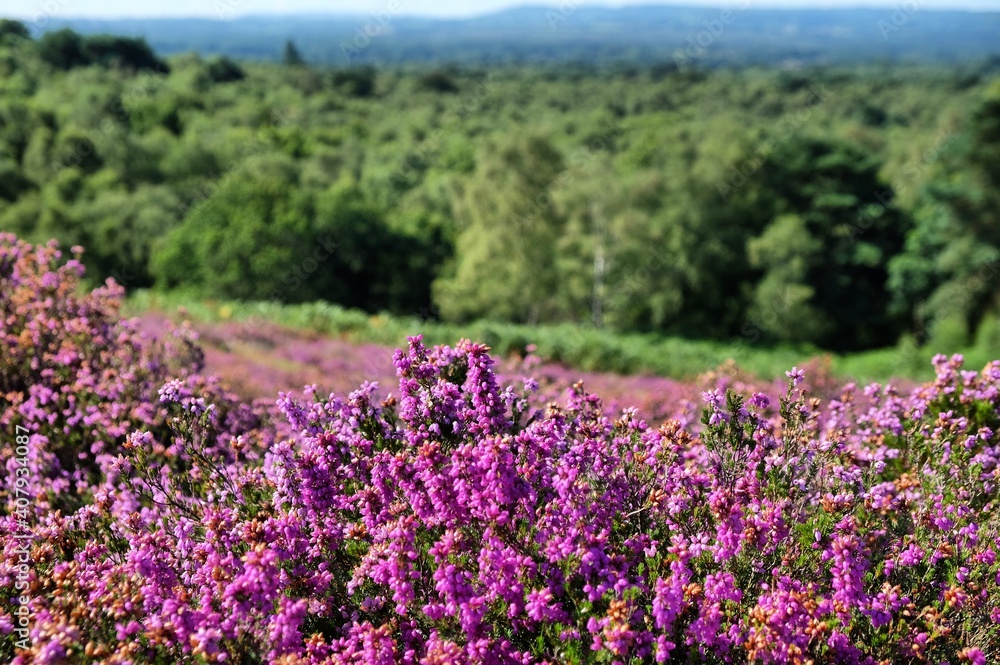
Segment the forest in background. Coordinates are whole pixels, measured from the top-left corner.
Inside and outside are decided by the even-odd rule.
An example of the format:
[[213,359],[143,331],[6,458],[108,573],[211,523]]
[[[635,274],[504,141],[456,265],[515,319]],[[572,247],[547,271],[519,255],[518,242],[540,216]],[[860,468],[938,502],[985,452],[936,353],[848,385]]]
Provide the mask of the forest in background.
[[158,55],[141,39],[53,31],[35,38],[17,21],[0,21],[0,228],[26,238],[84,245],[90,278],[113,277],[130,289],[152,287],[218,298],[296,303],[323,300],[353,308],[455,322],[569,323],[698,339],[803,344],[842,352],[893,345],[902,337],[953,349],[976,334],[1000,341],[997,319],[1000,288],[1000,85],[994,60],[954,65],[878,65],[800,69],[679,67],[673,62],[622,65],[542,64],[529,67],[321,67],[308,65],[289,41],[283,63],[239,62],[223,56]]
[[522,6],[474,17],[444,19],[408,15],[405,1],[387,0],[379,10],[367,14],[241,15],[241,0],[212,0],[209,16],[198,18],[71,19],[41,14],[37,27],[44,32],[68,28],[87,34],[112,34],[145,38],[158,53],[169,55],[195,51],[204,55],[224,55],[243,60],[281,60],[284,41],[293,37],[305,60],[315,64],[345,66],[354,64],[401,65],[452,62],[484,64],[618,63],[643,64],[665,60],[680,65],[707,66],[729,65],[788,66],[870,63],[874,62],[959,63],[999,56],[1000,12],[929,10],[921,0],[908,0],[890,8],[800,9],[766,9],[749,0],[727,0],[716,7],[648,6],[603,7],[572,0],[546,6]]

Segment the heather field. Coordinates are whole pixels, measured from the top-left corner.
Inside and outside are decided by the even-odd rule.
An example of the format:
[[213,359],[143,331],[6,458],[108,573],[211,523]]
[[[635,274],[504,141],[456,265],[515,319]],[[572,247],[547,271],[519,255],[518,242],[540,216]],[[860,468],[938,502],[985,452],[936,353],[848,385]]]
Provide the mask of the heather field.
[[[379,384],[378,394],[384,396],[397,388],[398,378],[392,360],[394,347],[354,341],[305,330],[298,330],[261,320],[226,322],[191,319],[184,308],[173,312],[147,311],[137,318],[142,329],[153,337],[166,338],[174,327],[181,326],[197,339],[204,358],[205,371],[223,379],[237,395],[248,400],[267,399],[294,387],[313,385],[322,393],[347,394],[366,381]],[[635,407],[643,417],[658,420],[674,417],[691,419],[700,415],[700,394],[707,389],[724,390],[730,386],[743,393],[757,388],[773,395],[782,391],[782,381],[769,383],[743,371],[732,361],[686,380],[678,380],[647,374],[625,375],[608,372],[585,371],[542,359],[531,344],[521,353],[512,351],[504,355],[493,354],[497,362],[496,370],[501,381],[516,382],[531,376],[539,385],[534,398],[537,403],[562,398],[578,381],[600,396],[609,416],[627,407]],[[813,391],[831,391],[838,387],[822,360],[811,362],[810,380]]]
[[[813,381],[832,389],[849,380],[891,382],[908,386],[934,377],[932,359],[935,354],[928,345],[918,345],[912,337],[903,337],[896,345],[872,350],[841,354],[807,345],[769,345],[746,337],[723,341],[701,340],[666,335],[618,333],[583,323],[533,326],[485,320],[461,324],[448,324],[434,319],[369,313],[324,302],[294,305],[257,301],[246,302],[197,297],[191,293],[138,290],[129,294],[122,311],[141,318],[156,330],[167,320],[177,323],[187,321],[207,335],[208,345],[224,348],[240,341],[259,340],[258,349],[274,345],[259,338],[265,329],[296,346],[300,338],[312,341],[319,339],[336,340],[367,348],[370,344],[390,349],[405,343],[407,337],[420,333],[428,342],[444,344],[464,337],[488,343],[496,356],[522,358],[530,354],[548,365],[572,368],[572,373],[606,377],[663,377],[704,387],[712,374],[737,375],[748,381],[768,382],[792,365],[808,366]],[[946,345],[950,354],[961,352],[971,364],[986,364],[996,353],[997,345],[991,333],[970,343],[953,340]]]
[[6,233],[0,236],[0,451],[5,471],[0,518],[0,658],[13,663],[521,663],[991,663],[1000,658],[999,493],[1000,361],[968,369],[960,356],[934,358],[935,379],[912,388],[849,384],[836,388],[794,367],[769,384],[724,368],[690,383],[574,372],[532,357],[496,357],[474,340],[434,347],[413,336],[401,350],[332,340],[271,325],[165,323],[162,317],[124,318],[121,287],[82,288],[79,251],[64,257],[55,244],[34,247]]

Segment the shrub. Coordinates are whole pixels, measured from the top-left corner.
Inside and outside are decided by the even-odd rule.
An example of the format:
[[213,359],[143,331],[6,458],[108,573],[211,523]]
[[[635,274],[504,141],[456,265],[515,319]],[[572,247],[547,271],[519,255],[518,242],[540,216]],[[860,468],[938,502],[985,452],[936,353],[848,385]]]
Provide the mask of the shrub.
[[43,60],[57,69],[67,70],[94,64],[106,67],[117,66],[133,70],[147,70],[165,73],[169,73],[169,67],[162,61],[157,58],[145,39],[103,35],[83,36],[68,28],[64,28],[56,31],[46,33],[38,40],[39,54]]
[[234,61],[224,56],[218,56],[208,61],[206,69],[209,79],[214,83],[225,83],[243,80],[245,76],[243,69]]
[[[347,396],[278,397],[290,429],[277,445],[248,426],[220,431],[222,410],[184,373],[144,401],[148,411],[169,414],[131,431],[95,481],[76,480],[90,501],[74,511],[21,510],[12,494],[5,501],[1,652],[17,663],[104,660],[108,662],[454,663],[743,662],[773,663],[986,662],[1000,656],[1000,579],[997,504],[1000,361],[977,373],[962,370],[962,358],[935,357],[936,379],[904,397],[888,386],[845,387],[839,398],[825,403],[804,393],[802,371],[792,369],[787,393],[774,404],[767,395],[708,392],[701,428],[670,421],[653,428],[627,409],[614,421],[603,415],[599,399],[577,386],[562,403],[537,408],[529,379],[523,391],[499,385],[487,347],[471,342],[428,348],[416,336],[394,358],[400,385],[394,397],[379,401],[370,383]],[[59,370],[60,362],[33,351],[71,340],[93,315],[102,321],[101,293],[84,297],[94,311],[69,310],[64,327],[38,315],[12,327],[21,310],[54,312],[74,298],[45,291],[71,280],[75,266],[48,272],[53,256],[16,245],[0,254],[0,276],[19,287],[4,305],[6,343],[19,355],[3,358],[2,375],[22,393]],[[20,483],[31,498],[53,491],[31,468]],[[43,416],[60,411],[40,401],[28,426],[55,435]],[[132,345],[127,335],[104,354],[110,374],[121,376],[119,347]],[[19,532],[32,535],[31,564],[20,569]],[[20,604],[26,603],[30,637],[19,648]],[[25,441],[31,455],[45,450],[50,441],[34,434]],[[19,465],[9,445],[2,458],[9,471]],[[88,417],[70,405],[69,418]]]
[[157,392],[169,379],[185,380],[200,397],[216,403],[217,433],[227,446],[229,436],[249,432],[262,422],[249,405],[240,404],[211,377],[202,376],[202,355],[189,326],[172,331],[171,339],[159,341],[142,331],[136,319],[120,319],[119,310],[124,289],[111,280],[91,293],[79,294],[82,273],[81,248],[74,248],[74,258],[64,262],[56,244],[32,246],[7,233],[0,235],[0,424],[11,436],[2,440],[2,460],[12,474],[17,434],[27,437],[31,491],[28,496],[5,483],[0,490],[0,498],[8,513],[18,497],[30,496],[39,514],[93,502],[95,487],[119,474],[117,456],[122,453],[127,434],[140,428],[156,434],[164,445],[156,451],[165,469],[185,470],[182,448],[168,439],[168,410],[158,403]]

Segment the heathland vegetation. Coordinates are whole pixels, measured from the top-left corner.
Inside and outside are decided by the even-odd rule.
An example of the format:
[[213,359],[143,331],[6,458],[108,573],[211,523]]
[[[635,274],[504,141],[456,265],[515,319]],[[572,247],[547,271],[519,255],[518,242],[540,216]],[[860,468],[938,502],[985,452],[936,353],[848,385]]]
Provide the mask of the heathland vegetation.
[[848,384],[831,399],[817,398],[802,371],[792,368],[784,391],[706,391],[701,425],[687,417],[649,426],[633,408],[613,413],[578,383],[557,399],[541,399],[536,380],[501,381],[486,346],[470,342],[429,348],[416,336],[393,356],[398,386],[366,384],[348,395],[282,394],[271,407],[242,402],[203,372],[203,355],[186,327],[156,343],[119,314],[121,286],[81,292],[79,254],[67,261],[55,250],[0,234],[0,424],[5,432],[0,457],[11,481],[0,485],[0,657],[13,664],[74,662],[358,664],[732,663],[990,663],[1000,654],[1000,575],[997,498],[1000,467],[1000,360],[978,372],[964,370],[961,357],[935,357],[935,379],[905,395],[890,386]]
[[[1000,81],[995,62],[716,68],[673,60],[503,66],[316,66],[289,40],[281,64],[155,52],[141,39],[52,30],[35,36],[19,22],[0,20],[0,468],[0,661],[13,663],[205,663],[315,665],[746,663],[772,664],[993,663],[1000,659],[1000,359],[1000,175]],[[689,376],[728,360],[732,362],[687,384],[659,377],[629,377],[626,400],[610,375],[586,377],[608,400],[585,391],[580,367]],[[833,371],[854,377],[842,387],[818,364],[807,373],[791,364],[803,354],[830,351]],[[911,375],[923,365],[928,382],[867,383],[868,377]],[[939,351],[973,347],[980,372]],[[156,310],[191,318],[172,329]],[[223,356],[229,383],[208,371]]]

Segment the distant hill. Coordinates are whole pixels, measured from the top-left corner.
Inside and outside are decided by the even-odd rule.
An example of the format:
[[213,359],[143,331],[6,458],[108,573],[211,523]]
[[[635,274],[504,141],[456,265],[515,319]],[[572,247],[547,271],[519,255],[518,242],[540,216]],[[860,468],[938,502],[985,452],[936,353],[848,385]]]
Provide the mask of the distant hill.
[[249,59],[280,59],[285,39],[292,39],[310,63],[339,64],[570,62],[640,62],[670,60],[683,64],[714,66],[722,64],[843,64],[861,61],[924,62],[950,63],[975,61],[1000,56],[1000,12],[918,10],[912,13],[894,9],[802,10],[722,9],[663,6],[607,8],[564,5],[567,9],[552,7],[522,7],[472,19],[450,20],[410,17],[383,10],[381,16],[305,15],[228,18],[226,0],[216,0],[221,19],[52,20],[46,29],[69,27],[84,33],[102,32],[145,37],[159,54],[193,51]]

